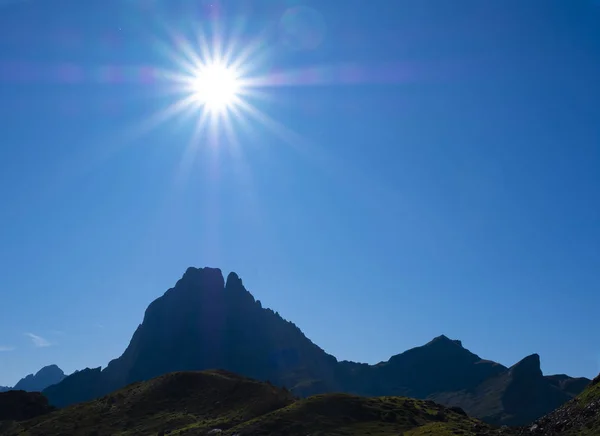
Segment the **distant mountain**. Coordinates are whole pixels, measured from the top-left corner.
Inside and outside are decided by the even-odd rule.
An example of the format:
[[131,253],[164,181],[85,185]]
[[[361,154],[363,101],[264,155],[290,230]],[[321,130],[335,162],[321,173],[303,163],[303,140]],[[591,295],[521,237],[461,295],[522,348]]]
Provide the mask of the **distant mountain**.
[[578,396],[562,406],[524,428],[518,434],[521,436],[544,436],[567,435],[575,436],[586,435],[600,435],[600,374]]
[[426,398],[438,392],[456,391],[464,389],[471,389],[487,379],[503,372],[507,368],[497,363],[485,360],[465,349],[460,341],[450,339],[443,335],[435,338],[424,346],[414,348],[395,356],[386,361],[373,366],[344,362],[339,364],[349,372],[344,382],[346,388],[363,395],[398,395],[419,398]]
[[11,389],[10,387],[2,386],[0,386],[0,393],[3,392],[5,392]]
[[475,387],[454,392],[439,393],[429,396],[433,399],[447,405],[460,405],[467,413],[479,417],[489,423],[508,425],[524,425],[553,410],[573,398],[574,394],[572,387],[580,383],[576,378],[572,384],[564,382],[570,389],[565,389],[556,380],[556,376],[543,376],[540,366],[540,357],[535,354],[525,358],[513,366],[483,381]]
[[377,365],[338,361],[313,343],[293,324],[269,309],[264,309],[244,287],[240,278],[231,272],[225,281],[219,268],[189,268],[175,286],[149,305],[125,352],[106,367],[79,371],[44,391],[52,404],[60,407],[105,395],[130,383],[149,379],[170,372],[220,368],[260,380],[268,380],[279,386],[286,386],[297,395],[306,396],[319,393],[340,392],[371,396],[397,395],[434,400],[450,406],[458,406],[475,416],[497,424],[524,424],[549,412],[581,391],[589,381],[561,375],[545,377],[541,373],[538,355],[531,356],[511,368],[481,358],[463,347],[461,342],[440,336],[423,346],[411,349]]
[[60,382],[66,377],[63,371],[56,365],[50,365],[42,368],[35,374],[30,374],[20,380],[11,390],[21,390],[31,392],[40,392],[50,386]]
[[223,371],[170,373],[148,381],[135,383],[99,399],[60,410],[28,421],[16,423],[0,434],[7,436],[26,434],[33,436],[74,435],[112,435],[116,434],[161,435],[171,434],[222,435],[304,436],[321,434],[331,436],[355,436],[369,434],[382,436],[413,435],[441,435],[460,434],[466,436],[503,435],[507,434],[468,417],[461,410],[446,408],[433,402],[394,397],[369,398],[343,394],[326,394],[298,400],[287,390]]

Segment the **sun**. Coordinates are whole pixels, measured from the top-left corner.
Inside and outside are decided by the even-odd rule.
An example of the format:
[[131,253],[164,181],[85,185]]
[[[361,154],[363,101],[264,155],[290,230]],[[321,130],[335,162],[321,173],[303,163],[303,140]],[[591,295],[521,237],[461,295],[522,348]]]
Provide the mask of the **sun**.
[[192,79],[191,90],[197,103],[205,106],[209,111],[218,112],[222,111],[233,105],[236,101],[241,88],[241,82],[238,74],[233,67],[228,67],[221,63],[212,63],[205,65],[199,66]]

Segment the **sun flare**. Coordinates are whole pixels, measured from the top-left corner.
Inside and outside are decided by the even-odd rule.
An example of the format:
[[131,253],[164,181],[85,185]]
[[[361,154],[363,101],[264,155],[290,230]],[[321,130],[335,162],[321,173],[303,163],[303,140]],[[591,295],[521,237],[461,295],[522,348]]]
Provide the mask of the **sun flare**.
[[205,105],[208,110],[213,111],[220,111],[233,105],[237,97],[240,90],[240,81],[234,69],[218,63],[200,66],[192,81],[192,92],[198,103]]

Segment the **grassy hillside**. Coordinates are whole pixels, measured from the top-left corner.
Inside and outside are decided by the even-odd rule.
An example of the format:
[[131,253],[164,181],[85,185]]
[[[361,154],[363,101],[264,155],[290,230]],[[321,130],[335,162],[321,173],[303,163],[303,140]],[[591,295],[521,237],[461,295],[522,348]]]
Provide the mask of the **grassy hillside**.
[[83,435],[87,436],[114,435],[196,435],[219,434],[223,436],[243,435],[262,436],[272,435],[303,436],[337,436],[368,435],[374,436],[473,435],[497,435],[499,431],[465,415],[460,409],[449,409],[429,401],[422,401],[398,397],[368,398],[343,394],[326,394],[300,400],[293,397],[287,390],[222,371],[172,373],[146,382],[135,383],[97,400],[72,406],[27,421],[2,424],[0,428],[0,435]]
[[288,405],[295,400],[288,391],[222,371],[171,373],[146,382],[135,383],[97,400],[74,405],[42,417],[19,423],[11,430],[0,434],[48,435],[147,435],[167,432],[194,424],[200,429],[227,428]]
[[308,398],[281,409],[236,426],[228,431],[225,435],[245,435],[268,436],[280,435],[299,436],[355,436],[362,435],[381,436],[414,435],[474,435],[497,434],[494,430],[479,421],[467,417],[459,410],[451,410],[431,402],[398,397],[388,397],[368,398],[342,394],[326,394]]

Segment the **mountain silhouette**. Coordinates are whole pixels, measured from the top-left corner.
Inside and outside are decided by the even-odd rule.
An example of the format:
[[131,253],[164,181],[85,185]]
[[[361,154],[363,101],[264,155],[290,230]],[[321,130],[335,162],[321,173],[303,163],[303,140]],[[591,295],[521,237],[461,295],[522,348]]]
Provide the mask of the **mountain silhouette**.
[[14,391],[40,392],[52,385],[58,383],[63,380],[66,376],[62,370],[58,366],[53,364],[44,367],[35,374],[30,374],[18,381],[16,385],[13,387],[0,386],[0,392]]
[[429,397],[446,405],[459,405],[468,413],[490,423],[500,425],[524,425],[555,409],[571,399],[578,393],[591,381],[585,378],[579,379],[568,378],[564,375],[556,376],[544,376],[541,372],[539,355],[533,353],[511,367],[485,380],[474,388],[455,392],[446,392],[433,395]]
[[40,392],[50,386],[60,382],[66,377],[63,371],[58,366],[53,364],[44,367],[35,374],[30,374],[20,380],[11,390],[21,390],[31,392]]
[[230,273],[225,282],[221,270],[213,268],[188,268],[176,285],[150,304],[124,353],[104,368],[87,369],[76,372],[59,383],[44,390],[51,403],[59,407],[100,397],[131,383],[150,379],[170,372],[212,369],[222,369],[289,388],[295,395],[306,396],[319,393],[338,392],[370,396],[394,395],[434,400],[443,404],[460,407],[474,416],[496,424],[524,424],[547,413],[579,393],[589,381],[561,375],[546,377],[542,375],[537,354],[529,357],[510,368],[481,358],[463,347],[461,342],[442,335],[428,343],[392,357],[387,362],[371,365],[337,360],[313,343],[292,323],[283,319],[277,312],[264,308],[244,287],[241,279],[234,273]]

